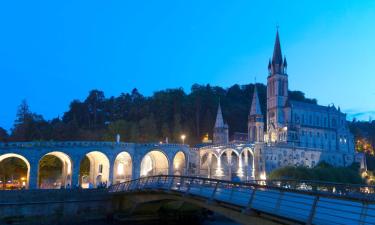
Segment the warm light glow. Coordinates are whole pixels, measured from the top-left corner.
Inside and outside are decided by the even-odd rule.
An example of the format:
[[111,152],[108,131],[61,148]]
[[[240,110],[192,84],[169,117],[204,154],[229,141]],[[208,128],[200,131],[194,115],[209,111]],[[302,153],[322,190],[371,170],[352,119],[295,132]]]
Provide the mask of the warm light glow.
[[264,171],[260,176],[261,181],[262,180],[266,180],[266,175]]
[[153,165],[151,157],[148,155],[146,155],[142,161],[142,163],[140,175],[143,176],[147,176],[150,171],[152,171],[152,165]]
[[183,143],[183,145],[186,137],[186,135],[185,134],[182,134],[181,137]]
[[124,173],[124,167],[123,163],[118,163],[117,168],[117,174],[119,175],[123,175]]
[[217,164],[217,168],[215,172],[215,175],[219,177],[223,176],[224,174],[223,175],[223,170],[221,166],[221,160],[219,156]]

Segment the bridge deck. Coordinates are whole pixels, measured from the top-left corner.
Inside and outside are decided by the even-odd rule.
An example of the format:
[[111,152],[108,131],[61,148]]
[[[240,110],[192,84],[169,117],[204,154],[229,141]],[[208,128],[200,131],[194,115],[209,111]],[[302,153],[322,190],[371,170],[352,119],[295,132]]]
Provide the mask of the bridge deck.
[[313,190],[309,190],[309,185],[303,184],[304,189],[291,188],[287,185],[274,185],[254,183],[239,183],[202,178],[190,177],[168,176],[156,176],[152,177],[147,177],[127,182],[114,185],[110,187],[110,192],[115,193],[137,191],[168,191],[186,196],[188,195],[201,197],[209,200],[221,202],[242,208],[244,213],[250,210],[252,210],[296,222],[307,224],[375,224],[375,202],[370,200],[374,196],[364,193],[354,193],[342,192],[335,190],[336,194]]

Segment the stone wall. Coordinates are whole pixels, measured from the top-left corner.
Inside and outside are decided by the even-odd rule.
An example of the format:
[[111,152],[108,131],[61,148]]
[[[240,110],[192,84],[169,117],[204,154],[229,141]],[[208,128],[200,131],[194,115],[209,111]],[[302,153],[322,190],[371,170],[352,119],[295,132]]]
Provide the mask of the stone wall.
[[88,190],[76,189],[62,190],[34,190],[12,191],[0,191],[0,224],[23,224],[27,225],[36,224],[72,224],[87,221],[105,219],[110,215],[111,211],[110,197],[105,189],[92,189]]

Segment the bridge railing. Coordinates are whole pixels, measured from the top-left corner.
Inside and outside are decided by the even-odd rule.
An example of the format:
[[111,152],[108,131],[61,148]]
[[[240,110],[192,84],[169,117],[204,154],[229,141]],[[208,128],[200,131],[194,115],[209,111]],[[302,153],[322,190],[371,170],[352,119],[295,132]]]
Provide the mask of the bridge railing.
[[145,177],[130,181],[110,186],[109,193],[122,193],[127,192],[155,190],[180,193],[182,195],[190,195],[202,197],[207,200],[222,202],[240,207],[245,211],[252,210],[294,221],[310,224],[362,224],[371,223],[375,224],[375,195],[373,186],[355,185],[351,185],[312,181],[280,180],[264,181],[266,180],[254,180],[253,182],[243,183],[221,180],[196,177],[161,175],[157,176]]
[[[371,185],[351,184],[338,183],[307,180],[294,180],[290,179],[278,180],[255,180],[244,182],[236,182],[209,178],[186,176],[162,175],[153,176],[143,177],[138,179],[125,182],[126,183],[139,183],[141,184],[146,183],[155,184],[155,181],[164,183],[168,180],[173,179],[176,185],[183,186],[190,186],[196,184],[200,184],[206,187],[215,185],[219,182],[221,186],[229,187],[238,186],[249,188],[260,188],[258,187],[269,189],[284,189],[289,191],[301,193],[301,192],[305,192],[310,195],[313,194],[327,195],[355,199],[364,199],[367,201],[375,201],[375,186]],[[111,191],[119,186],[123,185],[123,183],[116,184],[109,187]],[[136,188],[145,188],[142,185]],[[128,190],[120,190],[124,192]]]

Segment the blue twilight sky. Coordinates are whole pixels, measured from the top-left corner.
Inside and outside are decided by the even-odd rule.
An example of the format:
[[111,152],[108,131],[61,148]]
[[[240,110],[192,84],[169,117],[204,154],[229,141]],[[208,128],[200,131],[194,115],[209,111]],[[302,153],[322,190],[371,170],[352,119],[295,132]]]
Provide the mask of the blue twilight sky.
[[0,117],[0,126],[9,129],[14,121],[17,107],[25,97],[33,110],[49,119],[63,114],[73,99],[84,99],[92,88],[103,90],[107,97],[130,91],[136,86],[144,95],[151,95],[154,91],[166,88],[183,87],[188,93],[193,83],[220,85],[226,87],[236,83],[245,84],[253,82],[256,75],[258,82],[266,82],[268,58],[272,55],[276,24],[280,24],[280,35],[283,54],[287,56],[290,89],[304,91],[308,97],[318,98],[319,103],[326,105],[333,102],[352,116],[357,114],[367,120],[371,114],[375,119],[375,1],[316,1],[249,1],[192,0],[148,1],[101,1],[97,0],[25,1],[12,0],[0,2],[0,94],[1,98]]

